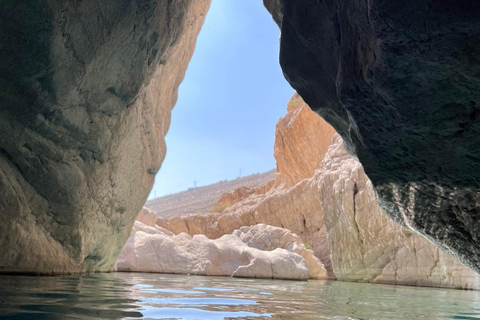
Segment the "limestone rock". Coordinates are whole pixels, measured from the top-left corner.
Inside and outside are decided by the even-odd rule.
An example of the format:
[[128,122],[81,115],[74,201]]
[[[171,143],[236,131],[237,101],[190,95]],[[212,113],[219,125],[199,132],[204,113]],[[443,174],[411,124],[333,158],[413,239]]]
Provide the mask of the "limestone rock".
[[298,95],[294,95],[289,103],[286,116],[282,118],[276,126],[275,157],[277,161],[277,174],[275,179],[262,188],[241,188],[231,193],[224,194],[213,210],[221,213],[204,213],[167,219],[157,218],[157,224],[177,234],[183,232],[193,235],[202,234],[213,239],[220,237],[244,226],[252,226],[258,224],[265,224],[288,229],[301,237],[303,241],[309,245],[328,271],[330,279],[334,277],[330,261],[330,251],[323,219],[322,207],[318,197],[317,182],[314,176],[314,170],[319,167],[331,141],[335,130],[309,108]]
[[303,257],[309,271],[309,278],[320,279],[327,279],[327,273],[323,265],[320,261],[314,254],[312,250],[307,249],[299,236],[286,229],[271,226],[263,224],[257,224],[257,225],[249,227],[244,226],[239,229],[234,231],[232,235],[236,236],[250,247],[265,251],[272,251],[278,248],[282,248],[288,251],[296,253]]
[[237,189],[236,189],[232,192],[228,192],[223,194],[214,207],[211,208],[210,211],[215,212],[220,212],[229,207],[239,202],[244,199],[248,198],[250,196],[255,193],[255,189],[253,188],[245,187],[241,187]]
[[157,214],[156,212],[145,207],[144,206],[137,216],[136,221],[138,221],[148,226],[155,227],[156,225]]
[[[261,239],[262,235],[258,232],[254,237],[245,232],[241,236],[242,226],[251,226],[260,223],[281,227],[291,230],[312,247],[316,256],[323,262],[329,278],[336,278],[340,280],[471,289],[480,289],[480,280],[479,275],[444,253],[423,237],[409,231],[396,223],[388,217],[378,204],[372,184],[365,174],[361,165],[355,158],[346,153],[339,135],[334,135],[331,144],[321,156],[323,160],[311,178],[305,178],[292,187],[287,187],[285,183],[277,185],[264,194],[253,194],[218,213],[179,217],[169,220],[157,219],[157,223],[175,233],[184,232],[192,234],[203,234],[210,238],[215,238],[233,232],[254,247],[256,242],[266,244],[266,240],[254,241],[256,237]],[[313,121],[307,121],[296,113],[288,120],[303,119],[299,124],[306,126],[313,125],[313,128],[297,128],[297,132],[308,132],[312,130],[325,130]],[[288,153],[299,159],[313,153],[305,148],[312,148],[314,144]],[[291,163],[291,172],[301,172],[293,168],[297,165],[302,166],[302,161],[285,160],[285,163]],[[283,125],[276,128],[296,128],[295,124],[288,126]],[[295,139],[284,140],[295,146]],[[300,109],[290,108],[288,114]],[[320,137],[319,133],[312,133],[309,135]],[[317,114],[311,113],[309,117],[316,118]],[[283,134],[288,137],[289,132],[285,130]],[[287,145],[277,143],[278,148]],[[286,236],[276,236],[276,240]],[[276,246],[283,246],[275,242]]]
[[95,1],[62,1],[2,1],[0,13],[0,166],[0,257],[0,272],[67,273],[111,270],[138,213],[146,199],[165,154],[164,138],[170,122],[170,112],[177,98],[177,89],[183,77],[209,4],[210,0],[148,1]]
[[[230,235],[225,235],[218,239],[214,240],[209,239],[203,235],[196,235],[192,237],[184,233],[172,236],[159,231],[155,233],[155,229],[147,226],[142,227],[138,220],[135,224],[138,231],[129,238],[117,262],[117,267],[119,271],[171,273],[259,278],[267,278],[305,280],[312,277],[321,277],[327,275],[319,260],[315,260],[311,252],[306,249],[296,236],[285,230],[263,225],[259,225],[252,228],[245,227]],[[269,242],[266,246],[261,245],[263,241]],[[275,239],[280,236],[285,236],[285,239]],[[307,263],[302,254],[309,259]],[[312,268],[311,274],[308,269]],[[261,234],[260,238],[255,236]]]
[[314,174],[315,170],[319,168],[325,154],[331,142],[332,136],[337,132],[324,120],[315,114],[296,92],[287,105],[287,113],[284,117],[280,119],[276,126],[275,137],[274,156],[276,160],[278,173],[276,179],[276,186],[283,183],[290,187],[295,185],[305,179],[311,178]]
[[412,285],[460,288],[469,289],[480,289],[480,275],[445,254],[423,237],[407,230],[390,219],[378,205],[371,182],[366,176],[360,163],[345,151],[340,137],[336,135],[319,171],[319,190],[330,247],[333,270],[339,280]]
[[477,37],[480,30],[480,2],[470,0],[448,1],[389,1],[385,0],[349,1],[272,0],[264,1],[281,27],[280,63],[286,78],[310,107],[330,123],[343,138],[349,153],[357,156],[376,190],[382,207],[398,223],[427,237],[443,250],[452,254],[480,272],[480,193],[480,110],[480,42]]
[[201,212],[209,212],[217,203],[224,193],[229,193],[234,191],[238,188],[247,187],[255,190],[255,193],[265,189],[265,185],[274,179],[276,175],[276,170],[271,170],[267,172],[254,174],[232,180],[226,180],[207,186],[192,188],[185,191],[150,200],[145,203],[145,207],[155,211],[163,218],[171,218],[179,216],[183,214],[189,214]]

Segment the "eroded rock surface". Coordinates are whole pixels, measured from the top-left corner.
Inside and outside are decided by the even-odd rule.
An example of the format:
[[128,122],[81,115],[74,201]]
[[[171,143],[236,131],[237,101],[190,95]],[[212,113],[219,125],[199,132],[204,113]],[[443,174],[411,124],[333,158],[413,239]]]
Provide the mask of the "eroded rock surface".
[[325,278],[326,272],[318,259],[314,257],[312,251],[306,249],[298,237],[287,230],[264,225],[257,225],[253,227],[244,227],[229,235],[225,235],[215,240],[208,239],[205,235],[196,235],[192,237],[184,233],[177,235],[169,235],[157,228],[148,227],[137,221],[135,225],[136,230],[126,244],[117,262],[117,267],[119,271],[174,273],[219,276],[228,276],[254,278],[267,278],[305,280],[309,278]]
[[471,0],[451,1],[394,1],[380,0],[356,1],[264,0],[267,6],[282,29],[280,61],[286,78],[308,104],[334,127],[344,139],[348,151],[358,157],[378,194],[383,209],[398,223],[427,237],[443,250],[452,254],[480,272],[480,206],[480,142],[479,138],[480,96],[479,22],[480,2]]
[[423,237],[409,231],[390,219],[378,205],[371,182],[366,176],[360,163],[345,151],[340,137],[336,134],[319,171],[319,194],[323,209],[330,247],[333,270],[338,280],[444,287],[471,289],[480,289],[480,275],[444,253]]
[[177,234],[183,232],[193,235],[202,234],[213,239],[220,237],[244,226],[252,226],[258,224],[265,224],[288,229],[301,237],[305,243],[311,247],[315,254],[322,262],[328,272],[330,278],[334,278],[333,271],[330,261],[330,253],[321,204],[319,199],[316,179],[312,162],[318,168],[330,144],[334,132],[333,128],[309,108],[298,95],[294,95],[288,105],[288,112],[278,123],[276,127],[275,157],[277,161],[277,174],[275,180],[259,188],[240,188],[231,193],[224,194],[213,210],[220,213],[206,213],[177,217],[169,219],[157,218],[157,224]]
[[0,13],[0,169],[0,266],[0,272],[75,273],[87,271],[107,271],[112,269],[137,214],[144,203],[165,154],[164,136],[168,130],[171,110],[177,98],[177,89],[183,77],[210,0],[148,1],[35,1],[3,1]]
[[[289,188],[287,183],[283,182],[273,187],[265,194],[252,193],[219,213],[203,214],[179,217],[169,220],[157,219],[157,223],[175,233],[203,234],[215,239],[245,225],[254,225],[258,223],[284,227],[293,231],[311,246],[317,256],[323,263],[330,278],[336,278],[340,280],[471,289],[480,289],[480,276],[470,269],[446,254],[423,237],[406,229],[389,218],[378,204],[372,184],[364,172],[362,165],[345,151],[342,140],[338,135],[334,135],[330,145],[321,153],[312,152],[308,148],[315,148],[315,144],[290,152],[284,152],[281,148],[290,146],[284,144],[276,143],[275,155],[284,154],[285,158],[295,154],[293,159],[285,159],[283,163],[289,163],[286,173],[297,173],[291,181],[300,180],[295,186]],[[293,113],[295,109],[289,109],[287,116],[280,123],[298,123],[287,127],[296,128],[296,132],[310,132],[309,137],[322,136],[314,131],[325,131],[325,127],[319,126],[315,119],[320,117],[311,111],[308,117],[300,116],[300,112]],[[294,167],[298,165],[303,166],[302,160],[311,157],[315,154],[320,156],[321,160],[316,171],[309,177]],[[290,134],[286,126],[277,126],[285,136]],[[295,139],[282,139],[295,146]],[[302,134],[296,134],[297,138],[304,139]],[[257,242],[268,244],[268,239]],[[313,126],[310,128],[299,128],[302,126]],[[282,171],[276,177],[282,176]]]
[[320,117],[316,115],[296,92],[287,104],[287,114],[279,120],[276,126],[275,137],[274,156],[276,160],[278,174],[275,180],[276,185],[284,184],[289,187],[295,186],[296,184],[305,179],[311,178],[319,167],[326,153],[331,142],[332,136],[336,133],[334,129]]

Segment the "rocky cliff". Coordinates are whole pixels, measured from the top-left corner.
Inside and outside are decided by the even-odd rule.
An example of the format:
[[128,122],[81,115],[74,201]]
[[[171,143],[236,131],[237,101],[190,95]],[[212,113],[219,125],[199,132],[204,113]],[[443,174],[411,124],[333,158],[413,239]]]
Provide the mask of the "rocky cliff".
[[213,209],[220,213],[205,213],[175,217],[171,219],[157,218],[157,224],[176,233],[203,234],[210,238],[218,238],[225,234],[229,234],[243,226],[255,225],[260,223],[288,229],[298,235],[311,247],[322,262],[329,273],[330,277],[334,278],[330,261],[328,242],[326,238],[326,231],[323,221],[323,214],[321,204],[318,197],[317,182],[312,178],[314,171],[312,163],[318,168],[331,142],[335,130],[309,108],[298,95],[294,95],[288,105],[288,111],[285,117],[281,118],[276,127],[275,157],[277,161],[277,174],[274,180],[262,188],[240,188],[230,193],[224,194]]
[[[307,105],[302,103],[300,108],[290,108],[286,117],[280,120],[277,129],[277,138],[289,143],[276,143],[275,156],[283,155],[283,163],[291,164],[286,173],[304,172],[294,167],[298,165],[303,166],[302,159],[310,159],[309,164],[319,158],[318,167],[312,173],[293,176],[300,181],[290,188],[286,183],[279,183],[264,194],[250,193],[220,213],[209,213],[178,217],[169,220],[158,218],[157,224],[175,233],[203,234],[215,239],[245,225],[249,226],[261,223],[290,229],[300,236],[312,249],[325,266],[329,277],[347,281],[353,281],[473,289],[480,289],[480,278],[478,274],[444,253],[423,237],[404,228],[388,217],[378,204],[372,184],[364,172],[360,163],[346,152],[341,139],[327,124],[319,126],[320,117],[308,109]],[[305,144],[304,149],[296,149],[294,159],[287,159],[292,152],[285,152],[281,149],[299,145],[295,139],[305,139],[304,135],[294,133],[309,132],[308,137],[315,137],[320,141],[326,141],[325,135],[330,135],[330,142],[321,145],[322,152],[311,151],[315,144]],[[277,181],[284,181],[281,170],[277,175]],[[298,95],[291,100],[300,106]],[[303,107],[307,108],[306,115],[299,111]],[[290,139],[282,139],[283,134]],[[285,123],[291,124],[286,128]]]
[[479,107],[480,97],[480,44],[478,40],[480,3],[472,0],[448,1],[441,0],[423,1],[409,0],[400,2],[383,0],[355,1],[263,0],[282,30],[280,62],[287,79],[308,104],[334,127],[342,137],[349,153],[358,157],[377,192],[382,208],[398,223],[425,236],[443,250],[455,256],[480,272],[480,217],[479,201],[480,179]]
[[0,272],[69,273],[111,270],[138,212],[144,203],[165,154],[164,136],[168,130],[171,110],[177,98],[177,89],[183,77],[210,0],[148,1],[35,1],[2,1],[0,13],[0,177],[0,266]]
[[360,163],[346,152],[340,137],[336,134],[317,174],[318,190],[324,213],[324,221],[327,231],[334,274],[339,280],[444,287],[471,289],[480,289],[480,275],[460,263],[446,254],[422,236],[412,232],[398,224],[388,217],[378,204],[371,181],[367,178]]

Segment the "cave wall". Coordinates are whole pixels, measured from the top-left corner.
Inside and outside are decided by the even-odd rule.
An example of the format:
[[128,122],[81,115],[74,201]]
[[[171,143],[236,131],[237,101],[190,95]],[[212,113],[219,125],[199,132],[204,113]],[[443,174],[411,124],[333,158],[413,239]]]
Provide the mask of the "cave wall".
[[449,1],[441,0],[418,1],[410,0],[399,2],[383,0],[354,1],[322,0],[313,2],[308,0],[285,1],[281,0],[264,0],[265,4],[282,30],[280,60],[286,78],[310,107],[330,123],[341,135],[349,153],[358,157],[374,186],[381,206],[396,222],[424,236],[442,249],[476,270],[480,271],[479,239],[480,221],[479,201],[480,173],[480,141],[478,137],[480,109],[480,58],[479,24],[480,2],[472,0]]
[[144,203],[165,155],[164,137],[169,127],[171,110],[177,99],[177,89],[183,77],[210,2],[209,0],[85,1],[34,0],[25,1],[1,0],[0,6],[0,164],[0,272],[25,272],[49,274],[112,270],[116,258],[129,234],[136,215]]

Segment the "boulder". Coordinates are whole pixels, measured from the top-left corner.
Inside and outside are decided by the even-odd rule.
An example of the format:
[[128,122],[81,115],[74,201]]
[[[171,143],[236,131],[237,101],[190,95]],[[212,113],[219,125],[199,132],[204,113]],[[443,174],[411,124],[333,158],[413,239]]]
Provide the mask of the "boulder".
[[[135,225],[136,230],[128,240],[117,262],[117,270],[122,271],[191,274],[217,276],[227,276],[255,278],[306,280],[310,278],[325,278],[326,273],[319,260],[314,257],[312,252],[306,249],[296,235],[287,230],[261,225],[253,227],[245,227],[229,235],[225,235],[215,240],[208,239],[205,235],[196,235],[192,237],[184,233],[177,235],[170,235],[157,228],[148,227],[137,221]],[[256,238],[257,233],[262,236]]]

